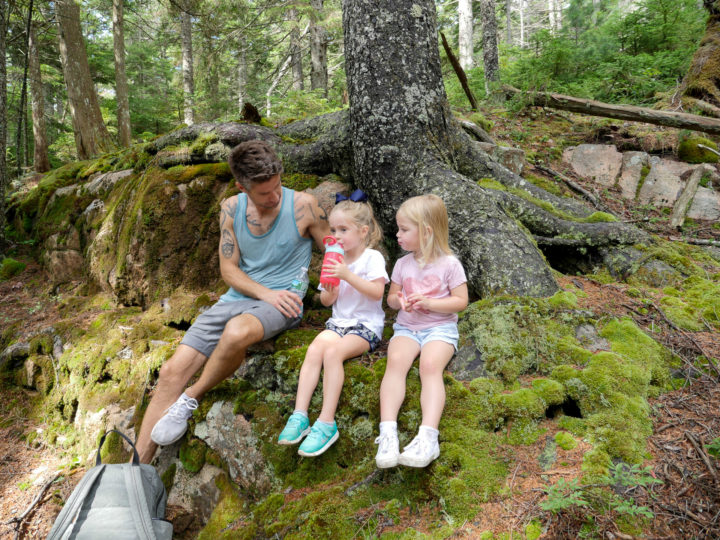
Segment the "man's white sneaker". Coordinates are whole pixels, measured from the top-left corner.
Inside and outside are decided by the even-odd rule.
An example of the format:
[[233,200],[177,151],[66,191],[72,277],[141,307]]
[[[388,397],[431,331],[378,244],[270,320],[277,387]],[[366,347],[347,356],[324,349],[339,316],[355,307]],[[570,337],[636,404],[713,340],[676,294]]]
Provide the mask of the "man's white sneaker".
[[397,433],[392,431],[388,433],[381,433],[381,435],[375,439],[375,444],[379,445],[378,451],[376,455],[376,463],[378,468],[388,468],[396,466],[398,463],[399,451],[399,443]]
[[193,412],[199,406],[196,399],[188,397],[184,392],[174,404],[167,409],[166,413],[155,425],[151,433],[151,438],[157,445],[166,446],[172,444],[181,438],[187,429],[187,420],[191,417]]
[[439,456],[439,443],[436,441],[430,441],[425,436],[417,435],[398,457],[398,463],[405,466],[422,468],[428,465]]

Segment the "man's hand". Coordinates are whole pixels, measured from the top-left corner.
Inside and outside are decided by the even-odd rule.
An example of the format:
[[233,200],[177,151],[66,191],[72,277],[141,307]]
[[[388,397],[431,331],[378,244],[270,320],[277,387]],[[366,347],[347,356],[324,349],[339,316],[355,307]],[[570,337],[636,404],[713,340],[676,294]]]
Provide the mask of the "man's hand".
[[280,311],[285,317],[292,318],[300,316],[302,309],[303,302],[297,294],[287,290],[268,290],[260,299],[270,304]]

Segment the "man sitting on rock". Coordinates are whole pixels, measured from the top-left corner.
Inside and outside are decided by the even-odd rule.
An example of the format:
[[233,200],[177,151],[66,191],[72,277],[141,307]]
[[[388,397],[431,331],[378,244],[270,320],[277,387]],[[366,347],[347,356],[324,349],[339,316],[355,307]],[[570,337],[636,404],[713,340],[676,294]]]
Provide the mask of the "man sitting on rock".
[[[226,200],[221,204],[219,254],[221,275],[230,288],[215,305],[200,315],[188,331],[173,356],[161,367],[156,388],[145,414],[138,438],[137,447],[142,462],[150,463],[158,445],[169,445],[180,439],[187,429],[187,421],[205,393],[234,373],[244,360],[248,346],[270,338],[299,324],[302,314],[302,300],[288,288],[301,268],[310,266],[312,238],[322,247],[322,238],[329,234],[327,215],[312,195],[291,190],[281,185],[282,164],[273,150],[267,143],[255,140],[242,143],[233,149],[227,162],[241,193]],[[187,384],[204,364],[204,368],[196,382],[186,388]]]

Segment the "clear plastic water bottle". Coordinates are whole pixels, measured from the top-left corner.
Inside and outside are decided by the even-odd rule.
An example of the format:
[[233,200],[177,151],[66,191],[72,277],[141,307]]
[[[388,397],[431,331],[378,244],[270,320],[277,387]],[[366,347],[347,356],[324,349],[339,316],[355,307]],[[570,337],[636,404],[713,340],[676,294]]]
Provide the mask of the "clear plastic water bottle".
[[298,273],[294,278],[290,286],[290,291],[295,293],[302,299],[305,295],[307,291],[309,283],[308,269],[306,267],[302,267]]

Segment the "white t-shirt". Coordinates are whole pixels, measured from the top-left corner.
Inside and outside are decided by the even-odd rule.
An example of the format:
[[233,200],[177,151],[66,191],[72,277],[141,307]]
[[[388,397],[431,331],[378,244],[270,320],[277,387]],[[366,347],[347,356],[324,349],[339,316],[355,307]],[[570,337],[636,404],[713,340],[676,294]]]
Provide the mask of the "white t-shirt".
[[[336,326],[345,328],[361,324],[371,330],[381,339],[384,323],[384,312],[382,308],[382,298],[378,300],[372,300],[358,291],[344,280],[340,280],[339,291],[337,299],[333,306],[330,322]],[[381,253],[373,249],[366,248],[360,256],[348,266],[351,272],[368,281],[373,281],[379,278],[383,278],[385,283],[390,282],[385,267],[385,261]],[[324,290],[321,285],[319,290]]]

